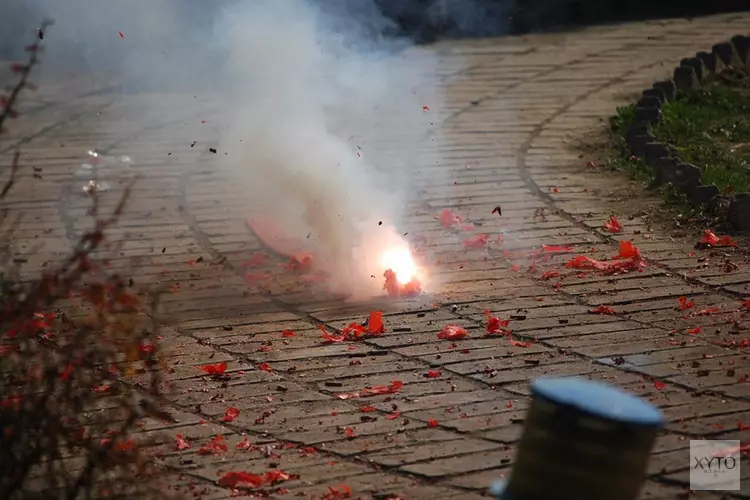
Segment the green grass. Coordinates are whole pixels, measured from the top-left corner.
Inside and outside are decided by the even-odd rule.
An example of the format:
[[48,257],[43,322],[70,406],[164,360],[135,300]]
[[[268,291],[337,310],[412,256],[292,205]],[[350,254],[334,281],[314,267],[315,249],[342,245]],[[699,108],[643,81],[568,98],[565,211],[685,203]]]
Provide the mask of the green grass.
[[[721,75],[701,89],[681,92],[676,100],[666,103],[662,110],[662,120],[652,130],[656,139],[668,145],[680,159],[702,168],[704,184],[714,184],[723,192],[750,192],[750,78],[745,74],[732,73]],[[625,133],[633,118],[634,106],[619,108],[617,113],[610,121],[617,151],[611,163],[616,168],[630,172],[636,178],[647,179],[651,177],[650,169],[640,161],[629,158],[624,139]]]

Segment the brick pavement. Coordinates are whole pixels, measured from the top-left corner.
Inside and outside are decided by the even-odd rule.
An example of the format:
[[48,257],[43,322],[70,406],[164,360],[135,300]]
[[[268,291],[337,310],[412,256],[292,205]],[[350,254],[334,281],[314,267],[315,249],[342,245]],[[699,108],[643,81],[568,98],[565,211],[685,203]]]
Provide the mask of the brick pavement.
[[[87,202],[75,173],[87,148],[134,156],[132,171],[143,175],[126,216],[111,236],[120,244],[110,259],[112,267],[135,272],[136,284],[166,287],[164,313],[172,324],[165,334],[173,369],[175,425],[151,423],[143,431],[163,436],[166,462],[182,473],[169,484],[197,498],[227,498],[233,492],[215,485],[220,474],[233,469],[259,473],[276,466],[300,477],[284,484],[291,496],[309,497],[346,484],[361,498],[478,498],[490,482],[509,472],[528,399],[528,381],[540,375],[579,375],[615,383],[660,405],[670,420],[652,458],[643,499],[686,498],[689,438],[699,436],[749,440],[750,400],[747,334],[748,318],[737,309],[750,281],[746,252],[694,251],[692,237],[648,226],[640,215],[657,201],[618,175],[601,173],[584,159],[576,145],[596,138],[614,108],[658,78],[666,77],[678,60],[747,29],[747,14],[592,28],[576,33],[443,43],[402,54],[415,65],[426,52],[441,54],[437,83],[447,94],[446,108],[435,111],[435,129],[424,137],[424,153],[440,155],[440,164],[423,164],[413,175],[416,196],[410,201],[404,231],[425,237],[427,249],[439,260],[430,271],[441,279],[440,293],[414,300],[342,304],[285,275],[272,282],[270,296],[259,291],[242,264],[263,247],[243,227],[248,205],[206,151],[217,131],[209,125],[216,108],[211,96],[141,94],[117,94],[107,82],[78,77],[43,86],[0,147],[4,154],[16,143],[24,144],[24,164],[36,166],[38,175],[25,168],[9,202],[26,214],[15,235],[17,255],[29,258],[26,274],[62,257],[88,222]],[[611,276],[567,271],[563,266],[573,254],[594,250],[590,256],[614,255],[619,240],[631,239],[650,262],[643,272]],[[384,311],[387,334],[353,345],[322,345],[316,323],[335,328],[364,319],[372,308]],[[504,233],[504,245],[492,251],[463,251],[462,236],[444,229],[435,217],[444,207],[452,210],[490,234]],[[484,309],[511,320],[513,335],[529,347],[484,335]],[[336,394],[395,381],[404,382],[401,392],[362,399],[339,399]],[[537,271],[529,270],[528,251],[541,245],[572,245],[575,250],[536,261]],[[467,327],[471,337],[454,343],[436,340],[436,332],[449,321]],[[199,365],[227,361],[231,379],[219,382],[200,376]],[[200,445],[220,433],[229,442],[229,451],[219,456],[198,455]],[[624,223],[625,231],[612,237],[599,228],[612,212]],[[122,124],[116,134],[98,129],[101,117]],[[232,423],[219,422],[228,405],[241,409]],[[193,443],[190,450],[174,451],[177,432]],[[681,295],[695,300],[695,309],[681,311],[676,306]],[[613,307],[615,315],[590,314],[599,304]],[[744,468],[745,496],[750,498],[750,466]],[[253,449],[235,450],[245,434]],[[258,272],[277,272],[279,258]],[[119,173],[108,180],[118,187],[127,175]],[[701,317],[694,312],[714,307],[720,311]],[[503,208],[502,218],[490,213],[498,202]],[[543,280],[545,270],[563,275]],[[706,492],[689,498],[720,498]],[[191,140],[200,140],[203,148],[189,148]],[[296,337],[281,337],[285,329],[293,329]],[[438,378],[425,377],[429,370],[441,372]],[[727,273],[727,259],[739,268]],[[440,133],[439,147],[429,138]],[[687,333],[702,324],[701,334]]]

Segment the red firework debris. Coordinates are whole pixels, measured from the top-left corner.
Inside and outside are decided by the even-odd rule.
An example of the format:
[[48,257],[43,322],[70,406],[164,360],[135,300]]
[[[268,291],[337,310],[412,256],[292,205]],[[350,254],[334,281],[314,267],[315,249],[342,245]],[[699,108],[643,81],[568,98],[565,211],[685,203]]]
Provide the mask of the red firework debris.
[[619,233],[623,231],[623,227],[616,217],[613,215],[604,223],[603,228],[607,231],[611,233]]
[[493,316],[489,310],[485,310],[484,313],[487,319],[486,331],[491,334],[500,333],[509,333],[504,329],[509,326],[510,320],[504,320],[498,317]]
[[566,245],[542,245],[542,253],[565,253],[574,251],[573,247]]
[[520,341],[514,339],[510,339],[510,344],[515,347],[525,348],[529,348],[532,344],[530,342]]
[[463,240],[463,244],[464,248],[477,249],[482,249],[487,247],[489,239],[489,236],[486,234],[478,234]]
[[249,438],[248,436],[245,436],[243,441],[241,441],[234,446],[238,450],[252,450],[256,447],[250,443]]
[[191,446],[187,440],[180,434],[176,434],[176,447],[177,451],[182,451],[191,448]]
[[456,340],[461,339],[468,336],[468,331],[465,329],[457,325],[449,325],[444,326],[442,330],[438,333],[437,337],[440,339],[451,340]]
[[687,333],[694,335],[700,334],[702,332],[702,328],[699,326],[692,328],[687,330]]
[[695,305],[695,304],[694,300],[688,300],[687,297],[681,296],[683,297],[679,297],[679,309],[681,310],[685,310],[692,309]]
[[655,381],[653,385],[654,385],[654,388],[661,391],[662,390],[666,387],[666,384],[663,382],[659,381]]
[[427,378],[438,378],[442,376],[442,373],[438,371],[430,370],[424,375]]
[[284,269],[288,271],[300,273],[309,272],[313,265],[313,256],[310,254],[298,254],[290,257],[289,261],[284,265]]
[[604,305],[601,305],[589,311],[589,312],[593,314],[611,315],[615,315],[616,313],[614,309],[612,307]]
[[257,365],[257,368],[262,371],[271,372],[273,371],[271,366],[266,362],[264,362]]
[[392,413],[387,415],[386,418],[386,419],[390,420],[394,420],[400,417],[401,414],[400,411],[395,411]]
[[320,500],[334,500],[346,498],[350,498],[352,494],[352,491],[350,487],[344,484],[337,487],[328,486],[328,492],[324,493]]
[[220,420],[223,422],[231,422],[235,420],[240,414],[240,410],[238,408],[234,407],[230,407],[226,409],[224,417]]
[[393,270],[389,269],[384,272],[385,280],[384,289],[389,297],[395,298],[408,297],[413,297],[418,295],[422,292],[421,283],[418,279],[414,278],[409,283],[403,284],[399,282],[396,274]]
[[290,329],[282,331],[281,336],[285,338],[296,337],[296,335],[294,331]]
[[351,323],[342,329],[341,334],[338,336],[328,333],[323,325],[317,325],[323,334],[323,339],[327,342],[342,342],[348,340],[360,340],[368,336],[378,336],[386,331],[383,321],[383,313],[380,311],[372,311],[364,324],[355,323]]
[[349,399],[379,395],[392,394],[400,391],[403,387],[403,381],[396,380],[387,386],[375,386],[370,388],[366,388],[361,391],[335,394],[340,399]]
[[697,246],[701,246],[717,248],[722,247],[738,247],[737,243],[729,236],[727,235],[719,237],[709,229],[706,229],[703,234]]
[[265,485],[266,483],[264,476],[253,474],[246,472],[227,472],[219,479],[218,484],[223,487],[235,488],[239,486],[243,486],[251,488],[259,488]]
[[720,312],[720,308],[718,307],[710,307],[712,308],[708,308],[700,310],[695,313],[696,316],[706,316],[714,314]]
[[345,430],[345,434],[347,438],[352,439],[358,436],[356,432],[353,428],[349,427],[346,427]]
[[360,411],[364,413],[374,412],[377,411],[377,408],[372,406],[364,406],[364,405],[360,407]]
[[217,364],[210,364],[201,366],[201,370],[207,374],[212,376],[224,374],[227,368],[227,362],[222,362]]
[[462,224],[462,218],[454,214],[449,209],[445,209],[440,213],[439,219],[442,225],[447,229],[452,229]]
[[546,281],[553,278],[559,277],[562,275],[558,272],[553,270],[549,270],[544,272],[540,278],[541,279]]
[[432,428],[440,426],[438,420],[434,419],[429,419],[427,423],[427,427]]
[[217,435],[207,443],[202,446],[199,450],[198,453],[202,455],[214,454],[215,455],[220,454],[227,451],[228,447],[224,441],[223,435]]

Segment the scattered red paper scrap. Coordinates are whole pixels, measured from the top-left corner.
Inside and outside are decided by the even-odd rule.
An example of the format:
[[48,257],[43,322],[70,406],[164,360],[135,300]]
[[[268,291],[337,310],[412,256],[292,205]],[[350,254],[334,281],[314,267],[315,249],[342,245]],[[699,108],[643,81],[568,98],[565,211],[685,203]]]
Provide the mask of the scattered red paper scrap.
[[313,259],[312,255],[308,254],[299,254],[291,256],[288,262],[283,266],[287,271],[291,271],[301,273],[310,271],[313,265]]
[[468,331],[460,326],[454,325],[447,325],[438,333],[437,337],[440,339],[451,340],[456,340],[461,339],[468,336]]
[[490,237],[486,234],[478,234],[463,240],[463,244],[464,248],[477,249],[486,248]]
[[294,331],[290,329],[282,331],[282,332],[281,336],[285,338],[295,337],[296,335]]
[[387,386],[375,386],[370,388],[366,388],[361,391],[335,394],[340,399],[350,399],[362,397],[366,397],[378,395],[391,394],[398,392],[403,388],[403,381],[396,380]]
[[224,417],[220,420],[223,422],[231,422],[235,420],[240,414],[240,410],[238,408],[234,407],[230,407],[226,409]]
[[485,310],[484,313],[487,319],[486,331],[491,334],[500,333],[509,333],[504,329],[509,326],[510,320],[504,320],[498,317],[493,316],[489,310]]
[[437,371],[429,370],[425,375],[426,378],[438,378],[442,376],[441,372]]
[[427,426],[430,428],[438,427],[439,426],[439,422],[435,419],[429,419],[427,423]]
[[324,493],[320,500],[334,500],[346,498],[350,498],[352,494],[352,491],[350,487],[346,485],[341,485],[337,487],[328,487],[328,492]]
[[703,235],[699,241],[699,245],[703,245],[712,247],[716,248],[721,247],[738,247],[737,243],[729,236],[727,235],[719,237],[710,230],[706,229]]
[[386,418],[386,419],[390,420],[394,420],[400,417],[401,414],[400,411],[395,411],[392,413],[387,415]]
[[618,253],[618,258],[623,259],[636,259],[640,260],[642,258],[639,250],[631,241],[627,240],[621,240],[620,243]]
[[235,448],[238,450],[250,450],[254,449],[254,446],[250,443],[249,438],[248,436],[245,436],[243,440],[236,444]]
[[251,488],[259,488],[265,485],[266,481],[264,477],[260,475],[253,474],[246,472],[227,472],[218,481],[219,485],[223,487],[235,488],[239,486],[243,486]]
[[616,217],[613,215],[604,223],[603,228],[607,231],[611,233],[619,233],[623,231],[623,227]]
[[377,311],[373,310],[370,314],[368,319],[366,328],[366,332],[372,334],[377,334],[384,333],[385,329],[383,321],[383,314],[381,311]]
[[679,306],[680,310],[685,310],[693,308],[695,304],[694,300],[688,300],[687,297],[681,296],[683,297],[679,297]]
[[357,433],[356,432],[353,428],[349,427],[346,427],[345,430],[345,434],[347,438],[351,439],[357,437]]
[[340,335],[334,335],[328,332],[322,324],[317,327],[322,331],[323,339],[327,342],[342,342],[348,340],[359,340],[367,336],[376,336],[386,332],[383,321],[383,313],[380,311],[371,311],[371,312],[365,324],[351,323],[343,328]]
[[328,332],[323,325],[318,325],[318,329],[322,331],[323,338],[326,342],[333,343],[338,342],[342,342],[346,340],[346,335],[334,335]]
[[659,381],[655,381],[654,384],[654,388],[658,390],[663,390],[666,386],[667,385],[663,382]]
[[219,375],[224,374],[227,368],[227,362],[222,362],[217,364],[210,364],[201,366],[202,371],[209,375]]
[[425,112],[430,110],[429,106],[425,105],[423,105],[422,108],[423,111]]
[[182,451],[191,448],[191,446],[187,440],[180,434],[176,434],[176,448],[178,451]]
[[510,344],[513,346],[523,348],[528,348],[532,345],[531,344],[530,342],[519,341],[514,339],[510,339]]
[[542,274],[541,279],[546,281],[553,278],[559,277],[561,276],[559,272],[553,270],[550,270],[546,271]]
[[378,411],[377,410],[377,408],[372,406],[361,406],[360,409],[360,411],[365,413]]
[[542,245],[542,251],[545,253],[565,253],[574,251],[573,247],[566,245]]
[[687,330],[688,333],[691,334],[696,335],[701,333],[702,331],[702,330],[700,326],[698,326]]
[[228,450],[228,446],[225,444],[224,439],[222,435],[217,435],[207,443],[200,448],[198,453],[202,455],[213,454],[219,454]]
[[614,309],[612,307],[604,305],[601,305],[589,311],[589,312],[593,314],[611,315],[615,315],[616,313]]
[[259,370],[269,372],[273,371],[271,366],[266,362],[265,362],[258,364],[257,367]]
[[696,316],[706,316],[714,314],[720,312],[720,308],[718,307],[710,307],[712,308],[708,308],[700,310],[695,313]]
[[454,214],[448,209],[444,209],[441,213],[439,217],[441,224],[447,229],[451,229],[461,224],[462,222],[462,218]]

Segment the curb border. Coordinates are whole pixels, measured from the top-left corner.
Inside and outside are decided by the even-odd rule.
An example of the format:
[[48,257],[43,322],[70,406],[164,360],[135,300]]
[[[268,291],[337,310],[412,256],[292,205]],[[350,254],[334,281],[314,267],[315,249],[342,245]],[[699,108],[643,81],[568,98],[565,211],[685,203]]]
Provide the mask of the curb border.
[[679,191],[685,194],[691,204],[715,207],[721,205],[728,205],[727,220],[736,231],[750,231],[750,193],[738,193],[731,196],[723,196],[716,185],[703,185],[701,168],[683,161],[672,153],[667,145],[656,140],[651,131],[651,126],[662,120],[662,107],[667,101],[674,100],[679,90],[699,88],[710,76],[730,68],[750,71],[750,37],[743,35],[736,35],[728,41],[714,45],[710,52],[698,52],[694,57],[684,58],[674,70],[672,78],[654,83],[651,88],[644,90],[641,97],[636,104],[633,122],[629,126],[626,132],[626,143],[632,155],[643,160],[653,171],[655,185],[671,184]]

